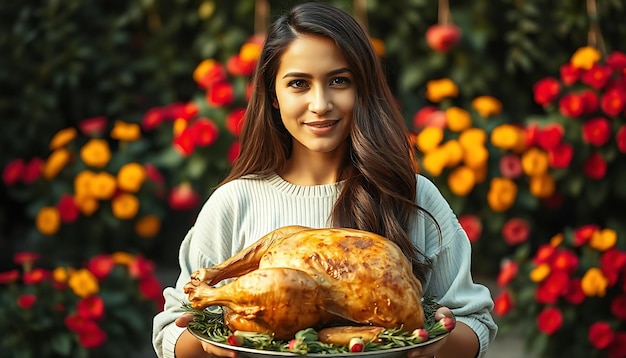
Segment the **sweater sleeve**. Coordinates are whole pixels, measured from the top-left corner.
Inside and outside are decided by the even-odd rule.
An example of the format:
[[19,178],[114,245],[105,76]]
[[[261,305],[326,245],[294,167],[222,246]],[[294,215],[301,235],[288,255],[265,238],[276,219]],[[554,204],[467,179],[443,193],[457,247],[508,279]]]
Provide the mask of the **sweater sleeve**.
[[475,331],[480,343],[479,358],[484,356],[490,344],[494,339],[498,328],[491,315],[494,303],[488,288],[474,282],[471,273],[471,247],[470,242],[452,210],[447,202],[433,183],[421,175],[418,179],[418,202],[422,208],[429,212],[438,224],[438,228],[425,216],[421,215],[420,224],[417,229],[418,237],[417,244],[422,243],[426,255],[432,261],[433,269],[429,274],[424,289],[425,295],[431,295],[441,304],[451,309],[458,321],[465,323]]

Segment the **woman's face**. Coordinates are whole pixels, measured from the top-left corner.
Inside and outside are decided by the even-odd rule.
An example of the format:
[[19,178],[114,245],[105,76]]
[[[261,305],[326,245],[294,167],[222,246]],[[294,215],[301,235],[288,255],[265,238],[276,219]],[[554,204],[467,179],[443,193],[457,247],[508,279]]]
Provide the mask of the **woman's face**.
[[293,41],[282,55],[276,78],[276,100],[274,104],[280,111],[283,124],[293,137],[293,153],[313,152],[338,154],[343,155],[347,147],[347,140],[353,120],[353,110],[356,92],[353,75],[348,68],[348,65],[342,54],[333,41],[325,37],[310,35],[304,35]]

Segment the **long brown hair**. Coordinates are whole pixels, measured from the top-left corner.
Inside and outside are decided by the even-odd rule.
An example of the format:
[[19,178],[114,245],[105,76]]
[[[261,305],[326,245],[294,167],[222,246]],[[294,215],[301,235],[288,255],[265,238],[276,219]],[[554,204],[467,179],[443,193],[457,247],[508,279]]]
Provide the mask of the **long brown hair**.
[[[374,51],[366,32],[353,17],[341,10],[323,3],[310,2],[298,5],[278,19],[270,26],[253,79],[253,93],[248,103],[241,136],[241,152],[222,184],[249,174],[268,175],[281,169],[291,154],[292,138],[282,123],[279,112],[273,107],[275,79],[282,55],[290,43],[302,34],[314,34],[332,39],[341,51],[353,74],[356,87],[353,126],[351,130],[345,168],[345,184],[332,213],[332,226],[354,228],[379,234],[395,242],[412,262],[416,276],[422,280],[431,264],[412,243],[408,236],[409,223],[419,207],[415,205],[416,191],[416,170],[413,163],[406,125],[386,80],[380,60]],[[422,255],[423,261],[418,260],[418,255]]]

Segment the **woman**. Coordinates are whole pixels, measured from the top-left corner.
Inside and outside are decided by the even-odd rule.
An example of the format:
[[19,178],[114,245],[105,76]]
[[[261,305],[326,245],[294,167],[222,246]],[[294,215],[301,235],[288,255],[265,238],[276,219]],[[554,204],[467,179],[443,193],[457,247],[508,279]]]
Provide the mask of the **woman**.
[[[181,301],[186,300],[182,288],[196,269],[214,265],[225,260],[267,233],[282,226],[297,225],[312,227],[350,227],[377,233],[397,243],[413,264],[414,273],[422,281],[425,295],[431,295],[445,307],[435,312],[436,319],[446,316],[457,319],[456,328],[436,348],[436,357],[473,357],[483,355],[498,330],[490,314],[493,303],[488,289],[472,282],[470,270],[470,245],[453,212],[434,185],[416,172],[404,121],[388,86],[379,61],[365,32],[349,14],[323,3],[305,3],[297,6],[273,23],[269,30],[253,79],[254,91],[247,108],[241,138],[241,153],[227,177],[214,192],[203,207],[194,226],[181,244],[179,259],[181,272],[175,288],[165,288],[166,310],[155,317],[154,345],[159,357],[179,357],[235,356],[235,352],[200,342],[184,329],[191,317],[181,311]],[[407,354],[411,357],[432,356],[432,352],[415,349]]]

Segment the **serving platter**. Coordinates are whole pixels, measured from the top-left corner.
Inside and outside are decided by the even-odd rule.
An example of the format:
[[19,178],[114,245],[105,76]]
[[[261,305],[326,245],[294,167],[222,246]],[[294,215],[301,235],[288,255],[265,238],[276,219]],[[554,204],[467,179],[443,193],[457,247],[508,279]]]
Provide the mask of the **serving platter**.
[[262,350],[239,346],[234,346],[227,343],[213,341],[207,336],[202,334],[201,331],[194,329],[188,327],[188,331],[194,336],[200,340],[225,349],[233,350],[239,352],[238,357],[249,358],[286,357],[357,357],[380,358],[396,358],[405,357],[408,351],[419,348],[423,350],[423,354],[435,353],[440,346],[436,344],[446,337],[449,333],[440,335],[421,343],[409,345],[401,347],[397,347],[372,351],[339,353],[310,353],[305,355],[289,352],[284,352],[269,350]]

